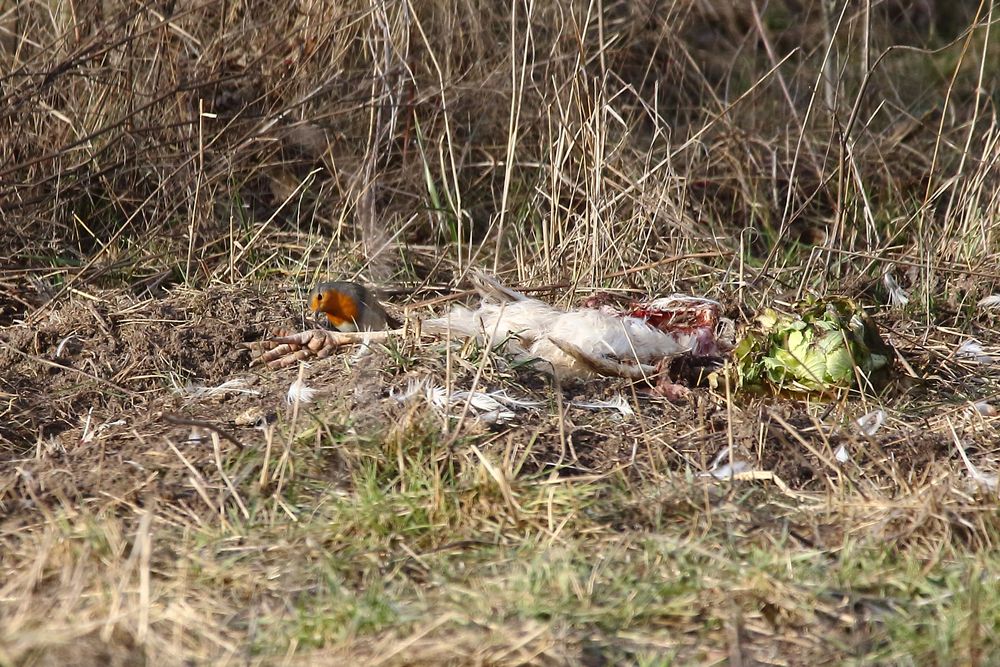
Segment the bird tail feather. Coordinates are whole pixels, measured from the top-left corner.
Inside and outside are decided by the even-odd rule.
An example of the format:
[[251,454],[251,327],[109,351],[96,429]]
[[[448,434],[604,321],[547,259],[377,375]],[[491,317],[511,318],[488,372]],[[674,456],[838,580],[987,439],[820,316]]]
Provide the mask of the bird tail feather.
[[504,285],[495,277],[481,270],[476,269],[471,272],[471,279],[475,287],[482,297],[502,302],[519,301],[525,301],[531,299],[526,295]]

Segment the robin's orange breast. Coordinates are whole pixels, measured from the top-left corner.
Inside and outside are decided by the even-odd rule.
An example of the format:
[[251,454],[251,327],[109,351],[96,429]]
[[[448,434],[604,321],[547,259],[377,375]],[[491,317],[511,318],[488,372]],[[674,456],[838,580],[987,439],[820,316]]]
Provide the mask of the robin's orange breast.
[[328,289],[313,295],[310,308],[315,312],[321,312],[325,314],[329,322],[335,327],[339,329],[348,325],[355,326],[360,318],[362,305],[358,300],[351,295],[335,289]]

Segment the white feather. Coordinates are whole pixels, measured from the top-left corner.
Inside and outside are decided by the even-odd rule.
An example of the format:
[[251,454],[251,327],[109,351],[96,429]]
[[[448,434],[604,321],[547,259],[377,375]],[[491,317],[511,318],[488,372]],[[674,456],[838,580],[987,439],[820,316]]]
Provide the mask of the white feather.
[[314,400],[318,390],[307,386],[301,379],[296,379],[289,387],[286,396],[286,403],[290,405],[297,403],[310,403]]
[[701,477],[712,477],[718,480],[729,480],[744,472],[751,470],[750,464],[741,460],[734,460],[731,464],[727,463],[700,474]]
[[422,397],[442,414],[446,414],[450,407],[465,404],[467,400],[473,416],[489,424],[504,424],[515,420],[517,416],[515,410],[525,409],[532,410],[541,406],[541,402],[511,397],[501,390],[483,392],[479,391],[472,392],[463,390],[449,392],[445,387],[435,385],[428,379],[411,380],[404,391],[397,393],[391,389],[390,396],[403,403],[413,397]]
[[605,409],[616,410],[623,416],[632,416],[635,414],[633,409],[626,399],[621,394],[617,394],[614,398],[607,400],[596,400],[588,402],[571,401],[570,405],[580,408],[596,410],[601,410]]
[[873,436],[881,429],[886,419],[886,415],[885,411],[878,409],[860,417],[855,421],[858,428],[864,435]]
[[1000,482],[1000,476],[993,473],[985,473],[979,470],[971,461],[968,456],[962,443],[953,432],[954,440],[955,444],[971,478],[979,486],[989,491],[996,491]]
[[996,357],[986,352],[979,341],[975,339],[970,339],[961,344],[956,352],[956,356],[980,364],[991,364],[998,360]]
[[237,393],[251,395],[259,395],[260,391],[248,387],[250,381],[245,378],[234,378],[213,387],[208,387],[191,383],[185,385],[183,392],[187,393],[196,398],[212,398],[230,393]]
[[718,480],[733,479],[735,476],[745,472],[751,471],[752,467],[748,462],[734,458],[731,447],[726,447],[717,454],[708,470],[699,474],[700,477],[713,477]]
[[978,307],[986,309],[994,309],[1000,306],[1000,295],[993,294],[983,298],[977,303]]
[[907,305],[909,298],[908,294],[897,282],[890,271],[886,271],[883,276],[883,281],[888,293],[890,307],[895,308],[901,308]]

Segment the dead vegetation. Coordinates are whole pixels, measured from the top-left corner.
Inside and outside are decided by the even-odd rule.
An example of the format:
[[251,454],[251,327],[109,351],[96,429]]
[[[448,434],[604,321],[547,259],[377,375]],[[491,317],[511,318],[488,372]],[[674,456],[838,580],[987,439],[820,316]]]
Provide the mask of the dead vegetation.
[[[996,397],[1000,394],[995,310],[976,304],[997,291],[1000,196],[996,11],[989,2],[729,3],[711,1],[488,3],[461,2],[45,3],[11,0],[0,9],[0,664],[182,664],[236,661],[257,664],[990,664],[999,647]],[[701,388],[679,404],[658,399],[621,379],[562,385],[491,350],[408,336],[287,370],[250,369],[245,344],[283,328],[303,329],[303,298],[319,277],[374,282],[397,308],[422,318],[463,296],[473,266],[498,271],[507,283],[565,307],[604,289],[635,298],[683,291],[717,299],[736,321],[803,296],[844,294],[867,305],[898,357],[890,385],[878,396],[746,396],[729,387]],[[317,392],[308,403],[285,401],[294,381]],[[521,401],[491,411],[475,392]]]

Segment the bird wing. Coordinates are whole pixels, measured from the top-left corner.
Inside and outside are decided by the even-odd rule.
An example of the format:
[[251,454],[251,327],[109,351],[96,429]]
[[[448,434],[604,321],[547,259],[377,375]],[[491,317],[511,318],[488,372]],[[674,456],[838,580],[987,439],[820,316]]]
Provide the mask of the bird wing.
[[[574,377],[583,378],[591,376],[601,361],[614,365],[648,365],[683,354],[691,349],[692,343],[688,336],[669,334],[652,327],[639,318],[623,317],[591,309],[582,309],[562,313],[554,319],[543,337],[536,340],[529,350],[530,355],[550,362],[554,372],[564,378]],[[599,374],[627,375],[598,370]]]

